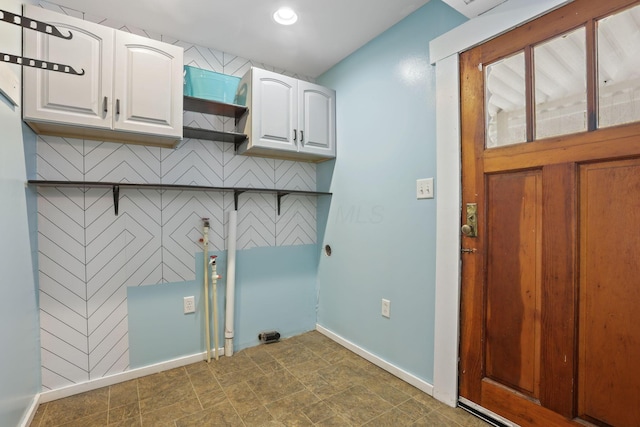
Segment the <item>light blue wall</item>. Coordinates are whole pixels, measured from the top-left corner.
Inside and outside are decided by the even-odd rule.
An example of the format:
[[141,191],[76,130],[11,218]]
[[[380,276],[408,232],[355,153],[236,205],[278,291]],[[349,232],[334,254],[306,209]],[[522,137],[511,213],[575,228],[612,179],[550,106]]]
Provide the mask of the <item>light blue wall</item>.
[[[317,245],[312,245],[254,248],[237,252],[236,265],[236,301],[234,351],[260,344],[257,335],[264,331],[278,330],[283,337],[289,337],[314,329],[316,320],[315,312],[317,265]],[[196,281],[134,287],[128,288],[128,312],[131,368],[136,368],[204,351],[204,325],[202,253],[196,255]],[[224,313],[226,290],[226,252],[210,252],[210,255],[218,255],[218,272],[224,277],[218,282],[219,330],[220,347],[224,346]],[[183,296],[196,296],[196,314],[183,314]],[[211,330],[211,342],[213,346],[213,330]]]
[[[429,63],[428,45],[430,40],[463,22],[465,18],[439,0],[433,0],[341,62],[318,79],[319,83],[334,88],[337,93],[337,160],[317,166],[318,189],[334,192],[332,199],[318,202],[319,241],[332,246],[332,257],[321,256],[318,273],[319,291],[318,323],[326,328],[385,360],[429,383],[433,382],[436,210],[437,197],[431,200],[416,200],[416,179],[436,176],[435,69]],[[381,301],[384,297],[391,301],[391,319],[381,317]]]
[[[0,234],[2,241],[0,245],[0,426],[17,426],[40,389],[40,352],[38,326],[38,314],[29,227],[25,183],[27,176],[24,145],[33,146],[35,138],[32,132],[22,124],[20,107],[14,107],[0,94]],[[2,23],[0,27],[0,51],[19,55],[21,45],[20,28]],[[2,9],[21,14],[21,1],[5,0],[2,4]],[[19,78],[21,74],[19,67],[12,66],[12,70]]]

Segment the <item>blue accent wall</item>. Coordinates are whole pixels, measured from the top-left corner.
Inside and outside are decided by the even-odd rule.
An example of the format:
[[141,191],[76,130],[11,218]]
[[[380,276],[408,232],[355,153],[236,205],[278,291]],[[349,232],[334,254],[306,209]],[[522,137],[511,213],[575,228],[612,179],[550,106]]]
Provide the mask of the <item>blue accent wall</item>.
[[[2,239],[0,248],[0,426],[17,426],[25,416],[36,395],[40,390],[40,354],[38,316],[34,270],[28,218],[26,180],[25,146],[33,147],[35,136],[21,121],[21,108],[14,106],[0,94],[0,235]],[[0,28],[0,51],[18,55],[21,51],[21,31],[18,27],[3,24]],[[10,0],[3,2],[2,9],[21,14],[21,2]],[[20,67],[11,65],[11,69],[20,80]]]
[[[429,41],[465,21],[464,17],[439,0],[433,0],[351,55],[319,78],[317,82],[337,90],[337,160],[317,166],[318,191],[333,191],[332,199],[318,202],[318,232],[320,245],[331,244],[333,255],[320,257],[318,274],[319,292],[318,324],[398,367],[429,383],[433,382],[435,267],[437,181],[435,185],[435,199],[416,200],[416,179],[436,177],[435,68],[429,64]],[[390,319],[381,316],[381,302],[383,298],[391,301]]]
[[[259,332],[277,330],[284,337],[289,337],[314,329],[316,320],[315,310],[317,266],[317,245],[301,245],[299,246],[267,247],[238,251],[236,260],[235,323],[234,351],[257,345]],[[205,351],[204,327],[203,272],[202,262],[203,254],[199,252],[196,256],[196,277],[194,281],[134,287],[129,287],[127,293],[131,368],[137,368]],[[224,345],[224,315],[226,292],[226,252],[210,252],[210,255],[218,255],[218,273],[223,277],[218,282],[218,312],[220,348]],[[195,296],[197,313],[184,315],[183,310],[183,296]],[[211,344],[213,348],[213,329],[211,329]]]

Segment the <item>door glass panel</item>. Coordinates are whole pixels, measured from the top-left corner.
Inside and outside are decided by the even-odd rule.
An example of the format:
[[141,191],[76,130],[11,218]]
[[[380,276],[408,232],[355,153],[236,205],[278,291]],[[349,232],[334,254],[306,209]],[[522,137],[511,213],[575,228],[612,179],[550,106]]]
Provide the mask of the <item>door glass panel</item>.
[[598,41],[598,79],[599,127],[606,127],[640,120],[640,57],[637,52],[640,44],[640,5],[626,10],[598,21],[597,33]]
[[586,56],[586,35],[585,28],[583,27],[534,47],[535,133],[536,139],[587,131]]
[[485,97],[486,103],[485,107],[486,115],[486,144],[487,148],[526,142],[526,111],[525,64],[524,51],[489,65],[485,69],[485,84],[486,92]]

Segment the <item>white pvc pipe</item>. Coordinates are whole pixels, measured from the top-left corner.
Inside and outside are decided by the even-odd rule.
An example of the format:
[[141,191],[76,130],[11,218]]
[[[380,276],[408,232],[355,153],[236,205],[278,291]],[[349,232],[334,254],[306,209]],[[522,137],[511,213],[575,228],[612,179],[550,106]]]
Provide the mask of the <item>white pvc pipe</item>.
[[212,310],[213,314],[214,342],[214,349],[215,361],[219,360],[218,317],[217,289],[217,281],[222,278],[217,273],[217,265],[216,261],[217,257],[216,255],[210,257],[209,265],[211,265],[211,276],[212,288],[213,308]]
[[235,288],[236,241],[237,227],[237,211],[233,210],[229,212],[228,219],[227,257],[226,303],[225,316],[226,314],[225,325],[225,343],[224,348],[225,352],[225,356],[233,356],[234,322]]
[[203,258],[204,270],[203,274],[204,284],[204,297],[205,319],[205,334],[206,356],[207,363],[210,363],[211,359],[210,344],[209,311],[209,300],[208,289],[209,287],[207,274],[209,267],[207,263],[208,255],[208,245],[209,223],[208,218],[203,218],[204,223],[203,230]]

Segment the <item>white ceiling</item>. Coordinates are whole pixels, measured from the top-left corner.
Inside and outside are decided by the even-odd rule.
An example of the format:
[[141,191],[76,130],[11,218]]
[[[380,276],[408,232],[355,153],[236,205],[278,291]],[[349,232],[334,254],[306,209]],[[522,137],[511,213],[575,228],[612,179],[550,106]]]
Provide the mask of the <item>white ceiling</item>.
[[[155,33],[234,54],[302,75],[316,77],[401,20],[428,2],[429,0],[83,0],[50,0],[60,5],[97,16],[113,19]],[[467,16],[473,17],[506,0],[443,0]],[[276,24],[271,17],[273,13],[279,6],[289,6],[295,9],[300,17],[297,23],[287,27]]]

